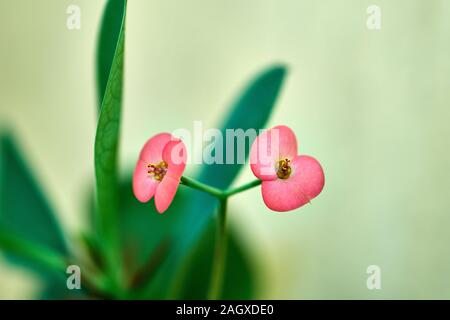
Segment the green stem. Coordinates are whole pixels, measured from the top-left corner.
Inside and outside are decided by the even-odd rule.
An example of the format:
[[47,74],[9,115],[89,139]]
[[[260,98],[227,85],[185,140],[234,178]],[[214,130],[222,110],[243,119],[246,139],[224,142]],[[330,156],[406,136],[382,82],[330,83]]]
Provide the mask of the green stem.
[[257,180],[252,181],[241,186],[231,189],[224,191],[224,192],[227,198],[228,197],[233,195],[247,190],[257,186],[261,184],[261,180],[257,179]]
[[226,219],[227,201],[226,197],[220,200],[218,215],[217,217],[218,221],[217,233],[215,247],[214,258],[212,268],[211,278],[209,291],[208,296],[208,300],[216,300],[220,298],[224,277],[224,273],[225,269],[227,244],[226,227]]
[[200,182],[194,179],[184,176],[181,177],[181,182],[182,184],[193,188],[210,194],[220,199],[224,198],[224,192],[221,190],[217,188],[212,187],[206,184]]
[[226,190],[221,190],[217,188],[208,185],[200,182],[194,179],[182,175],[181,180],[182,184],[193,188],[210,194],[215,197],[219,199],[224,199],[236,194],[247,190],[257,186],[261,184],[261,180],[258,179],[250,182],[238,187]]

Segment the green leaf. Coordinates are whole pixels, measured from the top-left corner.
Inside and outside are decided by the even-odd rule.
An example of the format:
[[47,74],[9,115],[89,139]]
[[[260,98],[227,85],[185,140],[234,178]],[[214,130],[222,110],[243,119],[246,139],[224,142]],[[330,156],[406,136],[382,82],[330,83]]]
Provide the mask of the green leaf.
[[12,232],[2,226],[0,228],[0,247],[4,249],[6,252],[14,254],[20,257],[28,259],[39,265],[60,275],[64,274],[67,264],[67,260],[62,256],[45,246],[39,245],[26,239],[22,236],[18,236],[15,232]]
[[[111,255],[119,253],[117,237],[118,231],[118,185],[117,178],[119,133],[123,85],[124,49],[124,35],[126,0],[110,0],[107,5],[102,25],[102,31],[99,48],[99,85],[101,91],[105,75],[108,74],[106,86],[103,97],[95,140],[95,149],[94,153],[95,159],[96,192],[97,198],[96,206],[97,228],[103,243],[108,250],[107,256],[111,269],[113,263]],[[111,57],[110,52],[114,52],[109,72],[107,68]],[[113,51],[110,44],[116,39],[116,44]],[[120,28],[115,28],[120,15]],[[103,51],[107,51],[103,57]],[[104,92],[100,91],[100,95]]]
[[119,36],[122,29],[122,22],[124,17],[126,1],[122,0],[109,0],[106,5],[103,15],[99,37],[97,45],[97,77],[98,95],[99,101],[98,105],[100,109],[105,93],[114,57],[119,40]]
[[[14,234],[16,238],[23,241],[17,244],[17,249],[22,249],[26,251],[27,246],[22,244],[29,242],[43,248],[45,248],[62,256],[66,257],[68,253],[63,234],[54,214],[47,201],[42,193],[40,188],[35,181],[31,170],[29,170],[22,157],[9,135],[5,135],[0,138],[1,161],[0,172],[0,238],[4,241],[0,244],[0,248],[9,249],[16,243],[10,239],[10,233]],[[54,279],[54,275],[49,273],[47,269],[36,263],[34,259],[25,258],[21,255],[15,254],[9,257],[15,262],[19,264],[24,265],[38,273],[49,281]],[[5,247],[7,243],[9,246]]]

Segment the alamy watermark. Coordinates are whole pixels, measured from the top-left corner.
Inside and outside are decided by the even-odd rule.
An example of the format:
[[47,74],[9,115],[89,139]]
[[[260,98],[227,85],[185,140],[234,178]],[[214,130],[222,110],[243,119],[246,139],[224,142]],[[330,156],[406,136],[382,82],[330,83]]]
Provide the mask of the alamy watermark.
[[[174,138],[181,139],[189,152],[188,152],[186,161],[181,152],[181,146],[172,150],[171,158],[174,163],[180,163],[184,161],[191,164],[205,164],[209,165],[216,164],[246,164],[247,160],[250,164],[258,163],[263,171],[265,166],[271,171],[273,159],[280,159],[284,157],[283,151],[280,145],[280,133],[278,129],[274,128],[270,130],[262,129],[243,129],[239,128],[222,130],[215,128],[204,129],[202,121],[194,121],[192,130],[181,128],[175,130],[171,133]],[[253,156],[246,159],[252,145],[254,150]],[[254,144],[256,137],[258,137],[258,143]]]
[[371,265],[367,267],[366,272],[369,275],[366,281],[366,285],[369,290],[381,290],[381,268],[377,265]]
[[367,28],[370,30],[380,30],[381,28],[381,9],[379,6],[375,5],[371,5],[367,8],[366,12],[368,15],[366,23]]
[[69,265],[66,270],[66,273],[69,275],[66,281],[66,285],[69,290],[77,290],[81,289],[81,270],[79,266],[77,265]]
[[68,30],[79,30],[81,27],[81,10],[79,6],[78,5],[74,5],[72,4],[67,7],[66,11],[67,15],[66,26]]

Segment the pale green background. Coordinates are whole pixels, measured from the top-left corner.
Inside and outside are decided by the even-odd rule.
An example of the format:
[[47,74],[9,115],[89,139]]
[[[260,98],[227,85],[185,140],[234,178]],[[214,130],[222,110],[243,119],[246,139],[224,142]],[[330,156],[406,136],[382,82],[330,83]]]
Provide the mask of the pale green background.
[[[326,185],[322,194],[310,205],[288,214],[273,214],[263,205],[258,189],[232,198],[230,222],[236,226],[261,266],[260,274],[265,280],[259,298],[450,298],[450,124],[450,2],[417,0],[376,1],[226,0],[169,1],[129,0],[126,47],[125,93],[121,153],[123,168],[131,167],[143,142],[157,132],[191,127],[194,120],[202,120],[205,127],[212,127],[220,120],[233,96],[251,75],[274,61],[289,65],[289,76],[269,125],[286,124],[293,128],[300,139],[300,153],[313,155],[321,161],[326,173]],[[93,172],[93,144],[96,117],[95,64],[95,43],[104,1],[82,0],[0,0],[0,123],[14,130],[43,188],[48,194],[64,227],[75,236],[86,223],[84,200]],[[0,267],[0,298],[28,298],[39,288],[39,282],[25,271],[1,262]],[[369,291],[366,287],[366,267],[372,264],[380,265],[382,273],[382,291]],[[379,32],[366,29],[366,9],[371,4],[380,5],[382,12],[382,27]],[[81,6],[81,31],[69,31],[66,27],[66,8],[70,3]],[[247,167],[237,183],[245,182],[253,178]]]

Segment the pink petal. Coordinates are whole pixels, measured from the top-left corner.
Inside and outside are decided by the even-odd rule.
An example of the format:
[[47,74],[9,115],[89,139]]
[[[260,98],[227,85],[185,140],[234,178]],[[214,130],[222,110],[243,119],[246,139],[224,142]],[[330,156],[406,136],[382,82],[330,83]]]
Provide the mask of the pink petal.
[[280,133],[278,134],[279,138],[279,159],[284,158],[292,159],[297,156],[298,148],[297,140],[294,132],[289,127],[282,125],[273,128],[270,130],[276,130]]
[[250,166],[253,173],[258,179],[263,180],[273,180],[277,179],[276,168],[277,155],[271,152],[271,138],[270,131],[263,131],[255,140],[252,145],[250,152]]
[[133,176],[133,191],[136,198],[141,202],[148,202],[154,195],[159,182],[154,179],[147,173],[148,169],[147,165],[143,160],[138,160]]
[[292,169],[291,176],[287,179],[279,179],[272,181],[262,181],[262,193],[263,199],[267,207],[275,211],[286,211],[293,210],[302,206],[317,196],[322,191],[324,184],[324,173],[318,161],[312,157],[308,156],[297,156],[291,161]]
[[277,180],[276,169],[276,164],[281,159],[293,159],[297,154],[297,141],[294,133],[288,126],[277,126],[260,134],[255,140],[252,145],[250,153],[250,163],[252,171],[256,177],[264,181],[273,180]]
[[155,198],[155,205],[158,212],[162,213],[166,211],[172,202],[177,190],[180,180],[172,177],[166,174],[160,183],[156,191]]
[[168,164],[168,168],[166,176],[170,176],[178,180],[182,175],[185,169],[187,158],[187,152],[185,144],[180,140],[171,140],[173,141],[168,142],[163,151],[162,159]]
[[161,133],[154,136],[147,141],[142,150],[140,154],[140,159],[148,164],[150,163],[157,164],[163,160],[162,156],[164,148],[168,142],[172,140],[172,135],[168,133]]

